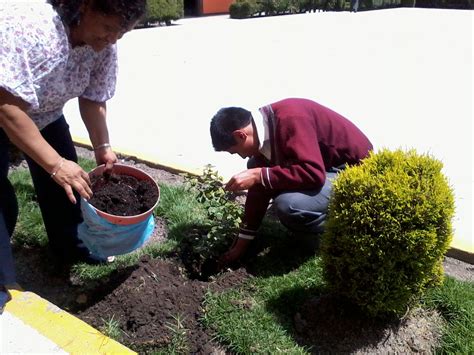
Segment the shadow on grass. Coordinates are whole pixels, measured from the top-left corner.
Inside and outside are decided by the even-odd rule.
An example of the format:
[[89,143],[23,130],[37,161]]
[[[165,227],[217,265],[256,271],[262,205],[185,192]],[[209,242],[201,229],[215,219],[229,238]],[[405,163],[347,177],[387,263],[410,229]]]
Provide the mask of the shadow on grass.
[[184,266],[190,279],[195,279],[203,281],[208,281],[210,277],[217,275],[219,273],[218,264],[219,257],[231,246],[233,238],[219,239],[215,240],[207,237],[209,232],[210,227],[204,224],[194,223],[182,223],[176,225],[168,231],[168,239],[176,241],[177,246],[169,255],[180,259]]
[[62,266],[54,262],[55,258],[47,246],[35,246],[31,247],[23,246],[15,246],[13,251],[14,253],[18,284],[26,291],[31,291],[59,307],[68,311],[77,312],[84,309],[106,297],[126,279],[136,267],[116,268],[109,273],[109,275],[96,281],[81,282],[71,276],[71,266]]
[[299,345],[308,349],[312,354],[327,353],[354,353],[359,351],[366,352],[375,349],[403,324],[398,319],[375,319],[366,317],[355,307],[345,300],[327,292],[322,288],[306,289],[302,287],[296,287],[282,292],[275,298],[268,301],[267,308]]
[[[281,275],[285,274],[297,268],[303,263],[315,255],[316,251],[308,248],[292,238],[278,222],[272,221],[266,221],[259,236],[251,243],[248,250],[240,260],[228,266],[233,269],[244,267],[251,275],[263,277]],[[230,248],[234,236],[210,243],[204,239],[209,229],[206,225],[194,223],[182,223],[174,226],[168,231],[168,238],[177,242],[177,249],[169,254],[180,258],[188,273],[190,278],[206,281],[218,273],[217,262],[218,258]]]
[[179,244],[188,241],[193,235],[200,231],[204,231],[206,227],[202,224],[196,223],[189,223],[179,223],[172,226],[168,231],[167,235],[167,239],[174,240]]
[[294,270],[311,258],[319,254],[314,245],[309,246],[305,241],[297,239],[277,221],[268,217],[264,222],[260,235],[254,240],[242,261],[243,266],[245,266],[248,272],[255,276],[265,277],[283,275],[288,273]]
[[254,244],[242,261],[242,265],[246,267],[247,271],[254,276],[263,277],[278,276],[286,274],[296,269],[304,263],[316,255],[316,251],[308,249],[292,240],[288,237],[282,240],[269,242],[267,237],[262,236],[261,240]]

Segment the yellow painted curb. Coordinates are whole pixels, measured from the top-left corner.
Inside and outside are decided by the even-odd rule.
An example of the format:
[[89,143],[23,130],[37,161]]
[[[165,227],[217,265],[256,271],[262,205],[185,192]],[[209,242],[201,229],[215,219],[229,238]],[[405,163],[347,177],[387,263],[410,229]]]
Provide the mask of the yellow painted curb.
[[137,353],[101,333],[83,321],[73,316],[37,295],[31,292],[26,292],[15,290],[9,290],[12,296],[12,300],[8,302],[5,309],[13,315],[32,327],[40,333],[58,345],[63,350],[71,354],[135,354]]

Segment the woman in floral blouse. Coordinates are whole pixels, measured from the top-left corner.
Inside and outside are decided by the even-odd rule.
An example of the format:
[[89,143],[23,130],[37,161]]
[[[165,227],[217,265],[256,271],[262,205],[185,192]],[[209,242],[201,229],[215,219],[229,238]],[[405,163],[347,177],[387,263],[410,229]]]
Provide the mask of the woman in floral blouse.
[[62,261],[68,262],[88,257],[88,251],[81,248],[77,236],[77,226],[82,220],[80,210],[80,196],[88,200],[92,193],[87,173],[77,163],[77,157],[67,123],[62,112],[65,103],[72,98],[78,98],[81,116],[88,131],[94,150],[97,164],[105,164],[109,170],[118,159],[110,147],[106,119],[106,102],[114,95],[117,69],[116,41],[133,28],[146,10],[146,0],[50,0],[46,2],[3,2],[0,8],[0,240],[0,309],[8,297],[5,285],[16,283],[10,241],[18,214],[17,199],[8,178],[8,147],[11,142],[24,152],[28,163],[52,251]]

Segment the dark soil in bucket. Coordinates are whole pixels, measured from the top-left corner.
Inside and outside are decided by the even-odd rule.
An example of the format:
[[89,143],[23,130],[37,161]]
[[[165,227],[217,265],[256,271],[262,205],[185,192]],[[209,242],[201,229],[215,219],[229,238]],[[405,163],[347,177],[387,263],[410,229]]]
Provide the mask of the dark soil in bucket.
[[134,177],[126,175],[111,174],[111,175],[92,176],[91,180],[93,195],[88,202],[97,209],[112,215],[123,216],[132,216],[141,214],[146,212],[152,208],[158,199],[158,191],[155,185],[151,181],[145,180],[139,180]]

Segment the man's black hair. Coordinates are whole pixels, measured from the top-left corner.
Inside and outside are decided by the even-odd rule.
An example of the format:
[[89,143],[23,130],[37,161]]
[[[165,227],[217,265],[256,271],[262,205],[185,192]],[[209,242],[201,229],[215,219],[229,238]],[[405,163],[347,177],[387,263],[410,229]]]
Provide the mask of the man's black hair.
[[89,3],[92,9],[105,15],[117,16],[121,18],[122,26],[123,28],[127,28],[131,26],[145,14],[147,6],[146,0],[47,0],[56,10],[65,24],[69,26],[76,26],[80,20],[80,8],[84,3]]
[[215,151],[226,151],[237,143],[232,134],[236,130],[241,129],[248,125],[251,122],[252,118],[250,111],[239,107],[227,107],[219,110],[211,120],[210,131],[212,142]]

